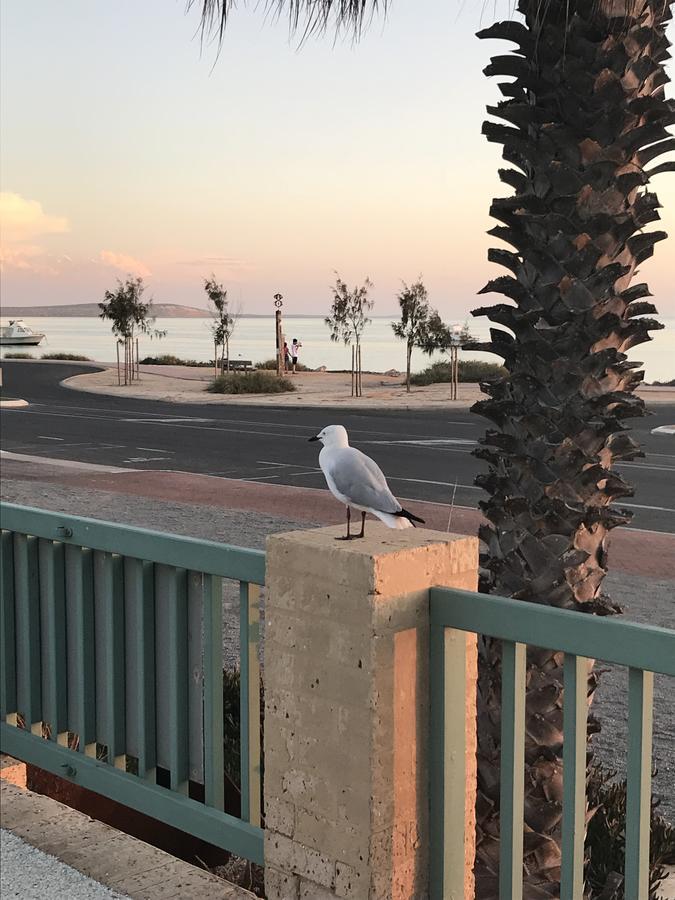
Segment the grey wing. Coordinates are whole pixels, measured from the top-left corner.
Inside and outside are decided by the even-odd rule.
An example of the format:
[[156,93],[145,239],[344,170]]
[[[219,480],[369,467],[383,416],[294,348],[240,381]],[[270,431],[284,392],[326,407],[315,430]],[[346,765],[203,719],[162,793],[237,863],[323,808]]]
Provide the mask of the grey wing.
[[337,451],[332,462],[330,474],[338,490],[356,505],[378,510],[382,512],[393,513],[400,511],[401,507],[389,489],[384,475],[378,465],[370,458],[355,448],[349,447]]

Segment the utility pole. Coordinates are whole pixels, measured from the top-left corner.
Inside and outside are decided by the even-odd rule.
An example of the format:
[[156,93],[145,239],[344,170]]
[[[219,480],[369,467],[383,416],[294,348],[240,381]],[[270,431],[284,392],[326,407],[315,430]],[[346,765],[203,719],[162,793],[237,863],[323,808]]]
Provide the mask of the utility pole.
[[283,297],[280,293],[274,294],[275,308],[275,325],[277,374],[279,377],[283,375],[285,361],[283,357],[283,344],[282,319],[281,309],[283,305]]
[[461,330],[462,326],[458,324],[452,325],[451,346],[451,400],[458,400],[458,387],[459,377],[458,356],[461,343]]

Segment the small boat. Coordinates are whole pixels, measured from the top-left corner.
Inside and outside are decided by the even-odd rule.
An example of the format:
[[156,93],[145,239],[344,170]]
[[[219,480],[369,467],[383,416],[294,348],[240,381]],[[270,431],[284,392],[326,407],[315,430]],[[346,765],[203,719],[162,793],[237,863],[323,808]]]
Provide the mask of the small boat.
[[9,325],[0,328],[0,345],[25,345],[34,346],[39,344],[44,339],[45,335],[41,333],[36,333],[20,319],[16,320],[10,320]]

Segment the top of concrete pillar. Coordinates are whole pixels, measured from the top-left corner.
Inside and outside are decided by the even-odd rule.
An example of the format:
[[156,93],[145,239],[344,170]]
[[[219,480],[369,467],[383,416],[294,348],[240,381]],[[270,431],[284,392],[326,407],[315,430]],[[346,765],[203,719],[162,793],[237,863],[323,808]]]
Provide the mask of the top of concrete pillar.
[[[301,572],[309,577],[339,579],[349,571],[350,579],[362,575],[379,587],[382,578],[397,580],[401,589],[413,589],[418,586],[442,585],[449,576],[462,572],[476,572],[478,559],[478,537],[440,532],[421,528],[391,529],[379,522],[367,521],[364,539],[336,540],[345,533],[345,525],[334,526],[275,534],[268,537],[268,571],[273,560],[297,573]],[[285,559],[279,560],[277,553]]]

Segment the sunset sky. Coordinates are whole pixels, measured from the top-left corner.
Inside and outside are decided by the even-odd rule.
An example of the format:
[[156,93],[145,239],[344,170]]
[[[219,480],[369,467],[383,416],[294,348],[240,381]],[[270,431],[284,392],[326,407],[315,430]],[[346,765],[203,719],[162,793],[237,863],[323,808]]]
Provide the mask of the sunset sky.
[[[202,279],[213,271],[250,314],[269,311],[275,291],[285,295],[288,313],[325,313],[334,268],[350,282],[373,279],[377,313],[392,312],[400,282],[423,274],[433,303],[448,317],[461,318],[479,301],[474,295],[497,270],[486,262],[491,196],[508,191],[498,184],[499,146],[488,144],[480,133],[485,104],[498,100],[497,84],[481,75],[491,53],[505,51],[501,43],[477,41],[473,32],[509,10],[508,0],[484,4],[450,0],[393,0],[387,23],[377,22],[360,43],[313,38],[298,51],[283,22],[267,21],[254,2],[235,11],[219,60],[214,47],[199,48],[197,9],[186,16],[182,0],[125,0],[104,4],[84,0],[26,3],[2,1],[2,125],[3,301],[5,305],[91,302],[128,273],[144,276],[156,301],[205,306]],[[663,205],[663,227],[673,235],[642,268],[663,314],[674,315],[675,177],[663,175],[654,184]]]

